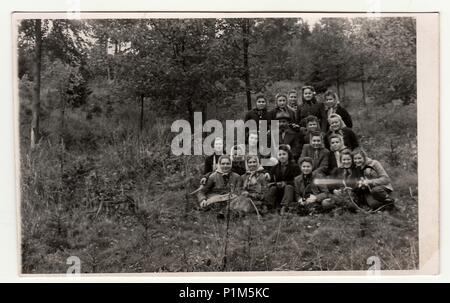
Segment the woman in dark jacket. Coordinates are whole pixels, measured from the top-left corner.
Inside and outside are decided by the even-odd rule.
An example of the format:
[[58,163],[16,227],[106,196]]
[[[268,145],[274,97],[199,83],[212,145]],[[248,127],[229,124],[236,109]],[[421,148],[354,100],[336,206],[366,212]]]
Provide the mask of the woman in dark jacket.
[[305,86],[301,88],[302,96],[302,103],[298,107],[296,115],[297,120],[297,124],[301,126],[301,127],[305,127],[305,121],[304,119],[310,115],[316,116],[319,120],[320,124],[324,118],[327,118],[322,116],[322,112],[320,110],[320,105],[317,101],[315,97],[315,89],[311,86]]
[[232,164],[232,160],[230,156],[226,155],[222,155],[219,159],[216,170],[210,175],[205,185],[197,192],[197,197],[201,207],[203,208],[215,203],[221,202],[237,198],[237,194],[239,193],[241,184],[241,176],[231,171]]
[[353,125],[351,117],[347,110],[340,105],[339,97],[334,91],[328,90],[324,95],[325,101],[320,106],[321,116],[327,117],[321,121],[321,128],[328,131],[329,126],[328,119],[332,114],[336,114],[340,115],[345,124],[348,128],[352,128]]
[[296,116],[295,112],[288,107],[287,100],[287,96],[284,94],[277,94],[275,98],[276,100],[276,107],[269,112],[270,114],[270,119],[272,120],[276,120],[277,114],[282,113],[286,113],[290,116],[290,121],[295,121]]
[[326,183],[329,191],[329,198],[322,200],[322,207],[325,209],[331,209],[339,206],[350,209],[355,209],[356,197],[354,191],[356,189],[358,182],[358,174],[353,164],[352,156],[350,150],[346,150],[340,153],[340,158],[341,166],[333,169]]
[[341,135],[337,134],[333,134],[329,137],[330,149],[329,160],[328,165],[329,163],[328,171],[330,174],[333,169],[339,167],[343,166],[342,165],[340,161],[340,156],[343,151],[347,150],[347,148],[344,143],[343,137]]
[[267,127],[269,127],[271,118],[267,109],[267,102],[264,96],[265,95],[258,95],[256,98],[256,107],[249,111],[245,114],[244,122],[246,122],[250,120],[254,120],[255,121],[257,126],[257,130],[259,130],[259,121],[266,120],[267,120]]
[[300,175],[301,172],[299,166],[294,161],[289,146],[284,145],[280,145],[278,152],[278,164],[272,167],[270,173],[270,180],[268,192],[266,198],[269,207],[279,209],[280,207],[289,205],[294,199],[295,192],[294,185],[294,180],[296,176]]
[[342,119],[338,114],[331,114],[328,120],[329,124],[329,130],[327,133],[327,140],[325,141],[325,145],[328,150],[330,146],[329,143],[329,137],[333,134],[338,134],[342,136],[344,140],[344,144],[348,149],[353,150],[359,146],[359,142],[357,137],[354,132],[350,128],[346,127],[346,125]]

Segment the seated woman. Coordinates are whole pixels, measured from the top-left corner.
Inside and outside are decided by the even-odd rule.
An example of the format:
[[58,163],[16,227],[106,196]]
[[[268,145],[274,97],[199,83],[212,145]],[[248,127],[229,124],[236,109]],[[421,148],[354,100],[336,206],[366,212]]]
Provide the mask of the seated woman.
[[200,182],[201,186],[205,184],[210,174],[216,170],[218,165],[217,164],[219,159],[221,155],[225,154],[224,149],[223,139],[221,137],[217,137],[214,141],[214,152],[212,155],[208,156],[205,158],[204,171],[204,175],[201,179]]
[[255,211],[255,207],[257,212],[266,212],[266,209],[264,209],[264,199],[267,187],[267,184],[270,179],[270,175],[266,173],[264,169],[261,165],[257,156],[251,155],[247,156],[246,163],[247,172],[241,176],[241,180],[242,188],[241,195],[236,203],[235,209],[236,207],[242,212],[246,213]]
[[309,157],[303,157],[299,159],[300,170],[301,168],[301,174],[294,179],[295,191],[295,200],[300,209],[302,209],[309,213],[321,205],[322,201],[328,197],[326,186],[322,186],[318,185],[314,182],[316,177],[313,174],[313,159]]
[[212,204],[230,200],[234,200],[239,192],[241,183],[241,179],[239,175],[231,171],[232,165],[232,161],[230,155],[222,155],[219,159],[216,171],[211,174],[207,180],[206,184],[198,190],[197,197],[201,207],[204,208]]
[[340,155],[343,151],[347,149],[344,143],[343,137],[341,135],[337,134],[333,134],[329,137],[330,145],[329,163],[328,172],[331,173],[335,168],[343,166],[342,165],[340,159]]
[[328,171],[329,152],[323,145],[323,141],[321,132],[312,132],[310,135],[310,143],[304,145],[302,151],[301,156],[302,158],[307,157],[311,158],[313,161],[313,174],[319,176],[324,176]]
[[354,132],[349,128],[346,125],[342,119],[338,114],[331,114],[328,120],[329,124],[329,130],[327,133],[327,139],[325,142],[325,146],[329,149],[329,139],[332,134],[338,134],[342,136],[344,141],[345,146],[351,150],[356,149],[359,145],[358,139]]
[[301,136],[300,140],[302,145],[307,144],[310,142],[310,134],[313,132],[321,132],[320,123],[319,125],[319,120],[316,116],[310,115],[304,119],[305,125],[305,127],[300,128]]
[[283,206],[288,205],[294,200],[294,179],[301,173],[298,165],[293,160],[289,145],[280,145],[278,151],[278,164],[272,167],[270,171],[270,181],[266,199],[269,208],[279,209]]
[[391,184],[390,178],[379,161],[368,158],[365,151],[361,149],[355,149],[352,153],[354,163],[360,179],[356,191],[360,201],[364,202],[372,209],[377,209],[383,206],[389,205],[394,206],[394,199],[389,195],[393,192],[393,188]]
[[340,158],[341,166],[334,169],[329,176],[327,181],[323,182],[327,185],[328,190],[330,194],[329,198],[322,200],[322,207],[325,209],[331,209],[339,206],[348,209],[355,210],[356,197],[353,191],[356,187],[358,178],[357,172],[354,167],[351,153],[349,150],[345,150],[340,153]]
[[321,128],[325,130],[329,128],[328,120],[331,114],[337,114],[341,116],[344,122],[347,127],[352,128],[353,124],[352,119],[350,115],[347,110],[340,105],[339,98],[337,94],[331,90],[327,90],[324,94],[325,101],[321,104],[321,108],[322,116],[327,118],[322,120]]

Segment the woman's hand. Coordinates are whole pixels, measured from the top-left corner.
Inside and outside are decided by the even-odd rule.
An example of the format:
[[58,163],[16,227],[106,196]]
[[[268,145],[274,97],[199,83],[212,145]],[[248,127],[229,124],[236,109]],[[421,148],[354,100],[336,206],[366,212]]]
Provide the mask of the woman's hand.
[[264,177],[266,181],[270,181],[271,178],[269,173],[265,173],[264,176]]
[[205,199],[201,201],[200,206],[202,208],[206,208],[204,207],[208,206],[207,200]]
[[307,204],[313,203],[317,201],[317,197],[314,195],[309,195],[311,196],[307,198],[306,201]]
[[341,190],[337,189],[335,189],[334,191],[333,189],[333,194],[338,195],[342,194],[341,193]]
[[284,181],[280,182],[277,182],[277,187],[280,188],[284,188],[286,184],[286,182]]

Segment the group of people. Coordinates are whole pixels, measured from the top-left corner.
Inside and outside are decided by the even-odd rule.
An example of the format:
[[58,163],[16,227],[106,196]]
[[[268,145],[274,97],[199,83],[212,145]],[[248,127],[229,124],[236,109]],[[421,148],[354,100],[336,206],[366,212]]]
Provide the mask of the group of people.
[[352,129],[353,125],[351,116],[345,108],[340,105],[338,95],[330,90],[324,93],[324,102],[317,102],[314,87],[306,86],[301,89],[302,102],[299,102],[297,91],[293,90],[286,94],[276,94],[276,107],[269,111],[266,98],[262,95],[257,96],[255,108],[246,113],[245,121],[254,120],[258,126],[260,121],[266,120],[268,124],[276,119],[279,123],[278,145],[270,147],[276,149],[277,157],[270,166],[261,166],[261,159],[266,157],[254,152],[259,143],[258,131],[247,133],[247,146],[235,146],[227,153],[224,149],[224,138],[216,138],[214,142],[214,154],[205,158],[205,170],[200,182],[200,187],[196,192],[201,208],[221,207],[225,205],[240,212],[253,212],[263,213],[273,210],[281,213],[292,212],[308,214],[316,212],[324,212],[337,208],[347,209],[353,211],[359,209],[371,211],[394,207],[394,200],[391,196],[393,189],[390,178],[379,161],[369,158],[366,153],[360,146],[357,136]]

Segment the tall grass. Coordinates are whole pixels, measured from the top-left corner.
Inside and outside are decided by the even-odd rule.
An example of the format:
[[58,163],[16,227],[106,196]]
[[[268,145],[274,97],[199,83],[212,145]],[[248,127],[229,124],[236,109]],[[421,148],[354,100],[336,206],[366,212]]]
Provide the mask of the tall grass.
[[[23,273],[66,273],[66,258],[77,255],[82,261],[82,272],[177,272],[214,271],[321,270],[366,270],[369,256],[379,256],[382,269],[415,269],[418,265],[417,212],[417,164],[415,120],[415,107],[411,105],[394,110],[390,107],[371,107],[370,111],[356,105],[356,99],[350,109],[355,121],[355,130],[371,157],[381,161],[392,178],[402,211],[396,214],[383,213],[371,215],[364,214],[334,213],[302,217],[288,216],[282,219],[277,214],[267,214],[261,221],[252,215],[242,218],[231,216],[229,221],[218,219],[215,213],[198,210],[196,201],[188,193],[197,187],[203,161],[201,157],[174,157],[170,151],[170,121],[149,114],[143,132],[138,132],[137,111],[116,110],[114,115],[100,115],[89,120],[79,111],[68,112],[63,146],[59,145],[58,116],[50,111],[42,123],[44,138],[33,152],[28,149],[26,107],[22,108],[21,167],[22,269]],[[238,99],[225,115],[236,118],[242,111],[242,104]],[[227,244],[226,268],[223,267],[225,240]],[[387,137],[396,140],[393,150]],[[65,162],[61,170],[61,158]]]

